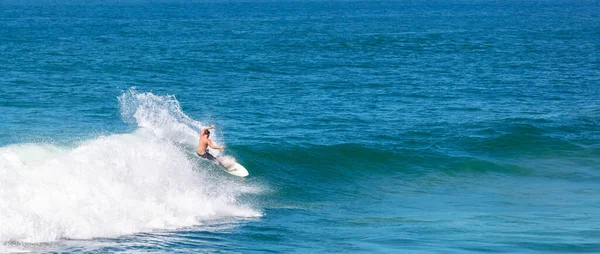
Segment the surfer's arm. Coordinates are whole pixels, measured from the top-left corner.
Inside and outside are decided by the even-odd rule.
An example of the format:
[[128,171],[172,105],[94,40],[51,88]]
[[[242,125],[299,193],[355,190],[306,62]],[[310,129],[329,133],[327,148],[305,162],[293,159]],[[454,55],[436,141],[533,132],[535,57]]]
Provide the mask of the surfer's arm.
[[204,134],[206,130],[213,129],[215,128],[214,125],[212,125],[209,127],[203,128],[200,133],[200,134]]
[[226,148],[223,146],[216,146],[212,143],[213,142],[209,140],[208,142],[208,146],[214,149],[224,150]]

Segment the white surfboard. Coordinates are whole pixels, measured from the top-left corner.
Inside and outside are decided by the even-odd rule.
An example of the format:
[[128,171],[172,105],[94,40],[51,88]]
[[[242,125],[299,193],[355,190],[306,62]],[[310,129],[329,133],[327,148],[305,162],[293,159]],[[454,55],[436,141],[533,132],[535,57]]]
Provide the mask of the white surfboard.
[[229,156],[225,156],[221,157],[218,157],[216,163],[217,164],[223,168],[227,173],[240,177],[245,177],[249,175],[249,173],[245,167],[235,161],[235,159]]
[[226,167],[222,165],[221,166],[226,172],[233,175],[241,177],[245,177],[249,175],[249,172],[240,164],[236,162],[235,164],[231,165],[228,166],[230,167]]

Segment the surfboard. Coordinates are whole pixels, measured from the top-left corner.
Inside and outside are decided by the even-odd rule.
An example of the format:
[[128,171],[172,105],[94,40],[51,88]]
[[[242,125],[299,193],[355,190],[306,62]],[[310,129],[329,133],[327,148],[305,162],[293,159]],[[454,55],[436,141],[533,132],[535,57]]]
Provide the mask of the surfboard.
[[228,156],[219,156],[216,161],[213,162],[218,165],[222,168],[228,173],[239,177],[245,177],[249,175],[249,173],[245,167],[244,167],[236,161],[234,157]]
[[249,175],[249,173],[245,167],[244,167],[240,164],[236,162],[226,167],[225,166],[225,165],[218,164],[228,173],[239,177],[245,177]]
[[[226,172],[232,175],[234,175],[240,177],[245,177],[249,175],[249,173],[245,167],[238,163],[237,162],[234,157],[228,156],[217,156],[215,161],[211,161],[212,162],[217,165],[221,168]],[[200,158],[203,160],[210,161],[208,159]],[[197,152],[195,156],[198,156]]]

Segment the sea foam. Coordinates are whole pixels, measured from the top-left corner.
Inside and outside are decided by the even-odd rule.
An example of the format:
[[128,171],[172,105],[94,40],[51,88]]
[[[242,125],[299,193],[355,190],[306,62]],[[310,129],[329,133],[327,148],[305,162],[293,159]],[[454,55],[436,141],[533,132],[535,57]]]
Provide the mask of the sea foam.
[[[215,174],[203,167],[211,164],[201,163],[188,150],[197,140],[197,130],[202,124],[189,118],[181,111],[175,98],[170,96],[157,96],[150,93],[138,93],[133,89],[119,97],[124,118],[142,127],[131,133],[101,136],[66,147],[49,144],[14,144],[0,148],[0,244],[52,242],[62,239],[87,239],[97,237],[111,237],[160,229],[171,229],[201,224],[202,221],[227,217],[233,218],[262,216],[258,209],[239,200],[239,196],[245,192],[258,191],[258,187],[240,181],[225,174]],[[4,245],[1,250],[16,251]]]

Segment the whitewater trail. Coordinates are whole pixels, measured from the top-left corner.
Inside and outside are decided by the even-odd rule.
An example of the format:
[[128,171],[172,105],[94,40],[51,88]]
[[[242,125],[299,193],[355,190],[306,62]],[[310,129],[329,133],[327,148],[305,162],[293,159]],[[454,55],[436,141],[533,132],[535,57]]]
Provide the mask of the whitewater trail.
[[238,197],[245,192],[257,192],[260,188],[223,175],[212,174],[185,150],[197,140],[197,129],[203,127],[201,123],[186,116],[173,96],[157,96],[150,93],[138,93],[133,89],[124,93],[119,99],[124,119],[141,127],[132,133],[101,136],[65,147],[48,144],[14,144],[0,148],[0,234],[0,251],[15,251],[10,245],[16,243],[29,243],[52,242],[64,239],[87,239],[97,237],[111,237],[160,229],[171,229],[201,224],[205,220],[227,217],[237,218],[261,216],[261,212],[250,204],[241,203]]

